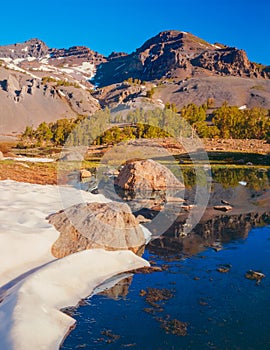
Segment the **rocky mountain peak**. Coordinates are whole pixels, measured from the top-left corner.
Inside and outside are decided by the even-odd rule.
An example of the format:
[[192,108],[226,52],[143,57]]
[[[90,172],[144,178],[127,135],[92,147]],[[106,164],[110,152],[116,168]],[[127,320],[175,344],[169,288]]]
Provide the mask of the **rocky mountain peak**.
[[[26,46],[28,45],[33,46],[35,45],[44,46],[48,47],[47,46],[44,41],[43,41],[38,38],[32,38],[28,40],[27,40],[22,44],[25,44]],[[17,45],[19,44],[14,44]]]
[[146,41],[143,45],[130,55],[122,56],[118,56],[114,55],[113,59],[109,59],[108,62],[97,68],[95,79],[96,83],[101,86],[120,82],[130,77],[148,81],[164,78],[177,78],[184,79],[192,77],[215,75],[222,76],[230,76],[264,78],[268,78],[269,76],[266,70],[249,61],[245,51],[219,44],[212,44],[188,32],[172,30],[160,32],[160,33]]
[[172,30],[167,30],[169,31],[164,31],[149,39],[139,48],[136,50],[139,52],[143,51],[154,45],[159,44],[172,42],[179,41],[181,46],[181,41],[186,33],[184,32]]
[[0,46],[0,57],[5,58],[17,59],[20,58],[34,57],[39,58],[44,56],[48,54],[49,49],[47,45],[42,41],[36,38],[33,38],[22,43],[18,43],[4,46]]
[[152,38],[146,41],[140,48],[135,51],[139,53],[153,49],[158,47],[164,49],[171,50],[186,51],[189,55],[192,52],[200,52],[206,49],[213,49],[213,45],[188,32],[171,30],[161,32]]

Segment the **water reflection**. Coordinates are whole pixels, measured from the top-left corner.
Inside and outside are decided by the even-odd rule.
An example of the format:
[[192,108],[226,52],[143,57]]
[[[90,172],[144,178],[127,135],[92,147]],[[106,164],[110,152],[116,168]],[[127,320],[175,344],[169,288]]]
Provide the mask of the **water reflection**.
[[128,295],[129,291],[129,288],[132,282],[133,278],[133,276],[128,276],[119,281],[113,286],[111,288],[105,289],[101,292],[100,291],[99,295],[102,295],[114,300],[118,300],[120,298],[124,298]]
[[179,218],[163,236],[151,241],[148,246],[149,252],[164,256],[167,256],[173,254],[193,255],[204,250],[209,246],[216,250],[222,249],[222,244],[241,238],[246,238],[252,227],[263,226],[270,223],[270,211],[260,213],[258,212],[253,212],[245,214],[229,215],[220,215],[212,217],[204,222],[200,222],[187,237],[182,237],[178,234],[183,230],[184,221]]

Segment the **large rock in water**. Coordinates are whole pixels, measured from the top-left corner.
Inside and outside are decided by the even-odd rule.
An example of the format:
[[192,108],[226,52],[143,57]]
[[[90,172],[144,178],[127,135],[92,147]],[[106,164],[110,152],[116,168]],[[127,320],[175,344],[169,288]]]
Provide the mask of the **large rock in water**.
[[177,189],[181,189],[185,187],[173,174],[169,169],[162,165],[150,159],[145,160],[136,160],[127,162],[120,172],[118,176],[115,181],[115,184],[125,190],[131,191],[142,190],[150,190],[148,191],[156,190]]
[[52,253],[55,257],[60,258],[73,253],[87,249],[96,248],[102,248],[108,250],[124,250],[129,249],[136,253],[144,246],[145,242],[144,234],[142,230],[131,211],[128,205],[116,202],[100,203],[96,203],[79,204],[51,215],[48,218],[50,223],[53,224],[60,233],[58,240],[52,245]]

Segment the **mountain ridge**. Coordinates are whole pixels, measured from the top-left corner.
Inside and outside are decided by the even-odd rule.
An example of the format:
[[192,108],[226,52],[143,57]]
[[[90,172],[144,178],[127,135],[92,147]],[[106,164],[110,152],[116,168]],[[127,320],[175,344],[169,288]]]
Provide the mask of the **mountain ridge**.
[[[33,38],[21,43],[0,46],[0,132],[20,132],[28,124],[35,126],[42,121],[53,121],[63,118],[72,118],[77,115],[89,115],[101,108],[107,107],[118,110],[149,106],[147,108],[164,106],[166,102],[175,103],[179,108],[190,102],[203,103],[209,98],[215,99],[217,106],[226,101],[232,104],[270,108],[270,67],[265,66],[249,61],[245,51],[222,44],[212,44],[188,32],[172,30],[168,30],[159,33],[146,41],[131,53],[115,52],[105,56],[85,46],[73,46],[69,48],[49,48],[43,40]],[[153,89],[153,96],[149,97],[147,91]]]
[[[163,31],[148,40],[134,52],[126,56],[119,57],[113,61],[109,61],[97,68],[96,76],[94,81],[100,86],[105,86],[110,84],[119,82],[130,77],[148,81],[163,78],[161,77],[174,78],[180,78],[184,79],[191,76],[208,75],[229,75],[269,79],[270,75],[265,69],[249,61],[245,51],[224,45],[220,46],[211,44],[188,32],[176,31]],[[123,67],[121,72],[114,73],[120,66]]]

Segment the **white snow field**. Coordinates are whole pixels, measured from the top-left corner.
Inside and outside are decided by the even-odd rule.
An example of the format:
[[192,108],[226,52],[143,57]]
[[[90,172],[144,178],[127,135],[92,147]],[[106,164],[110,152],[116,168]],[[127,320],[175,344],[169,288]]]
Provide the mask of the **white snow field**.
[[75,321],[69,316],[59,311],[63,307],[76,305],[81,298],[91,295],[93,289],[108,279],[120,273],[145,266],[149,266],[148,262],[129,251],[118,251],[110,252],[100,249],[83,251],[57,260],[51,255],[51,245],[57,238],[59,234],[57,230],[47,222],[46,217],[53,212],[63,209],[63,200],[70,205],[84,201],[107,202],[106,198],[101,195],[95,195],[67,187],[61,189],[61,195],[57,186],[45,185],[36,185],[6,180],[0,182],[0,300],[4,300],[0,304],[0,349],[7,350],[27,350],[31,349],[48,350],[58,349],[63,338]]

